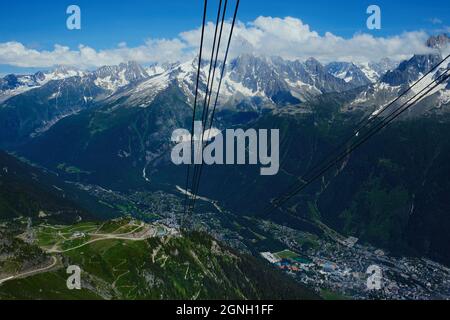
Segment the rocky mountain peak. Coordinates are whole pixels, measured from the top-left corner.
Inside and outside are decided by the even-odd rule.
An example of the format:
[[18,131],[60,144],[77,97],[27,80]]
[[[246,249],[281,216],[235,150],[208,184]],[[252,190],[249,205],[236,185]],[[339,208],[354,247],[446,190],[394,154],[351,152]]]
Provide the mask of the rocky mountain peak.
[[305,61],[305,65],[307,69],[315,74],[319,73],[324,71],[324,68],[322,64],[316,59],[312,57],[310,57]]
[[428,72],[436,65],[441,62],[442,58],[440,54],[428,54],[426,55],[415,55],[410,59],[401,63],[397,69],[390,71],[384,76],[382,78],[382,82],[386,83],[393,86],[397,86],[411,83],[411,82],[416,80],[422,75]]
[[434,49],[442,49],[450,45],[450,37],[446,34],[441,34],[439,35],[430,37],[427,42],[427,46]]

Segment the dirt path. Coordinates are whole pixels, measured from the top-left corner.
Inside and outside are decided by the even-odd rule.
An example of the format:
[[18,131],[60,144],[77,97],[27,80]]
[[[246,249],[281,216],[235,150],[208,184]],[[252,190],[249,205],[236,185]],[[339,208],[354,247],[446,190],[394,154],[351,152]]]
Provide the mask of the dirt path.
[[45,250],[49,253],[64,253],[72,251],[83,247],[88,245],[99,241],[112,240],[116,240],[137,241],[143,241],[152,237],[152,235],[146,234],[138,238],[126,236],[132,234],[132,233],[133,232],[121,235],[107,234],[93,234],[93,236],[100,236],[99,238],[93,239],[82,244],[78,246],[64,250],[58,250],[53,248],[51,249]]
[[58,260],[56,257],[52,256],[52,264],[46,267],[34,270],[29,271],[19,274],[2,279],[0,279],[0,285],[8,281],[21,278],[24,278],[42,273],[44,273],[55,267],[58,262]]

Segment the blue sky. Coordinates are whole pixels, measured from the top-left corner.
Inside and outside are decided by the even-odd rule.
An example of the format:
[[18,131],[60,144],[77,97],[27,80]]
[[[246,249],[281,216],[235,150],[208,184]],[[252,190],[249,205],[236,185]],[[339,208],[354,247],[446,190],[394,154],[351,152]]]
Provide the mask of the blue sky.
[[[105,1],[95,0],[51,1],[47,0],[29,1],[2,2],[0,13],[0,44],[12,41],[22,43],[26,48],[40,51],[53,49],[55,43],[76,50],[80,43],[96,50],[105,50],[116,47],[121,42],[125,42],[129,48],[141,45],[148,39],[175,39],[181,32],[195,29],[200,25],[203,0],[147,0]],[[242,0],[238,19],[248,24],[261,16],[282,17],[292,16],[299,19],[321,35],[330,32],[340,37],[349,38],[358,33],[366,33],[378,37],[387,37],[413,31],[423,30],[430,33],[450,27],[450,2],[446,0],[408,1],[379,0],[375,1],[355,0],[315,0],[311,1],[285,0],[268,1]],[[82,12],[82,30],[70,31],[66,29],[66,8],[71,4],[80,5]],[[371,4],[378,4],[382,10],[382,30],[371,31],[366,28],[366,9]],[[0,73],[14,71],[16,66],[0,62]],[[214,9],[219,0],[209,0],[210,9]],[[210,20],[213,20],[214,10],[210,10]]]

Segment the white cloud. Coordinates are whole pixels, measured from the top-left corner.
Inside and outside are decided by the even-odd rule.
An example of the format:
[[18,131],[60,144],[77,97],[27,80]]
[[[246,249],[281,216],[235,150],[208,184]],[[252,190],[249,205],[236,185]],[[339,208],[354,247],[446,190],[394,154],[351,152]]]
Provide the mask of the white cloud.
[[76,51],[69,48],[57,44],[52,51],[40,51],[28,48],[18,42],[14,42],[0,43],[0,64],[10,65],[20,67],[32,67],[41,68],[50,67],[56,65],[66,65],[77,66],[83,68],[97,67],[105,65],[112,65],[132,60],[144,63],[155,61],[171,61],[183,58],[184,54],[185,44],[178,39],[167,40],[163,39],[147,40],[142,46],[129,48],[125,43],[120,43],[117,48],[106,50],[99,50],[83,45],[79,45]]
[[[336,61],[349,61],[358,62],[377,61],[384,57],[388,57],[394,60],[402,60],[408,58],[413,54],[429,53],[430,49],[426,47],[427,33],[421,31],[404,33],[396,36],[388,37],[377,37],[364,33],[356,34],[352,37],[347,39],[328,32],[323,36],[298,19],[290,17],[283,18],[260,17],[248,24],[238,24],[233,41],[232,49],[234,55],[249,53],[274,56],[280,56],[287,59],[298,59],[303,60],[313,57],[323,62]],[[199,39],[200,29],[184,33],[180,36],[189,43]],[[211,24],[208,28],[210,35],[213,27]]]
[[438,25],[443,23],[444,22],[440,19],[435,17],[436,18],[433,18],[429,19],[429,22],[435,25]]
[[[388,57],[395,60],[401,60],[409,57],[415,53],[425,53],[430,51],[425,45],[428,35],[422,31],[404,33],[396,36],[388,37],[376,37],[372,35],[363,33],[357,34],[350,38],[345,38],[335,35],[331,32],[321,35],[299,19],[290,17],[283,18],[259,17],[255,21],[246,24],[239,22],[236,27],[232,45],[232,55],[247,53],[263,55],[280,56],[286,59],[306,59],[312,56],[323,62],[336,61],[352,61],[357,62],[376,61],[384,57]],[[130,48],[125,42],[121,42],[117,47],[106,50],[97,50],[89,46],[79,45],[77,49],[72,49],[58,44],[54,46],[53,50],[41,51],[26,47],[18,42],[12,42],[0,43],[0,64],[22,67],[46,68],[59,64],[89,68],[115,64],[131,60],[144,63],[175,61],[182,61],[197,55],[200,33],[200,28],[180,33],[178,37],[171,39],[150,39],[140,46]],[[207,23],[206,49],[210,49],[214,32],[214,23]],[[227,23],[224,30],[224,35],[228,34],[231,26]],[[227,40],[225,36],[222,45],[226,45]]]

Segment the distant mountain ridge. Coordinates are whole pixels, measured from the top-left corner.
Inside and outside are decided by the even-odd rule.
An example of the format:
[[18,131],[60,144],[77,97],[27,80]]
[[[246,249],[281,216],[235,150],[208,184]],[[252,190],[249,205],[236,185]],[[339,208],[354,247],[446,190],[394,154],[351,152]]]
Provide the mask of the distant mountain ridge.
[[358,64],[346,62],[333,62],[326,65],[327,71],[337,77],[345,80],[346,82],[351,83],[358,87],[358,86],[362,86],[377,82],[384,75],[389,71],[394,69],[399,65],[387,58],[381,60],[377,63],[368,63]]
[[[148,108],[159,94],[175,86],[183,94],[186,104],[193,105],[197,74],[198,58],[182,63],[155,64],[145,68],[135,62],[122,63],[116,66],[105,66],[93,71],[82,71],[67,67],[61,66],[50,72],[41,72],[28,76],[9,75],[0,80],[0,146],[6,147],[16,145],[45,132],[60,120],[89,109],[103,106]],[[287,106],[305,105],[325,94],[349,92],[356,89],[363,91],[356,99],[347,102],[342,109],[348,111],[364,109],[364,112],[375,112],[380,106],[389,102],[404,88],[409,85],[442,59],[442,54],[436,53],[427,55],[416,55],[398,65],[388,59],[383,59],[376,63],[361,64],[345,62],[334,62],[324,65],[314,58],[304,61],[252,55],[247,54],[239,56],[229,61],[225,72],[218,103],[218,109],[234,112],[255,113],[281,109]],[[199,91],[202,104],[205,93],[209,70],[209,61],[203,60],[201,66]],[[445,104],[450,96],[444,85],[439,91],[439,105]],[[428,42],[430,46],[446,43],[447,36],[431,38]],[[217,90],[221,65],[219,61],[218,69],[214,75],[214,87],[213,92]]]
[[[195,88],[198,60],[194,59],[187,62],[156,65],[145,68],[135,62],[122,63],[116,66],[105,66],[91,72],[61,66],[49,72],[39,72],[33,75],[25,76],[10,75],[0,79],[0,145],[6,146],[20,143],[46,131],[62,119],[96,106],[107,105],[144,108],[149,106],[157,95],[173,86],[177,86],[184,95],[187,103],[192,106]],[[330,68],[311,58],[305,62],[284,60],[278,57],[262,57],[243,55],[230,61],[225,74],[217,108],[238,111],[260,111],[266,109],[275,109],[289,105],[295,105],[312,99],[324,93],[347,91],[359,86],[371,83],[356,66],[351,67],[355,78],[348,82],[329,72]],[[209,62],[203,60],[200,77],[200,96],[204,97],[209,69]],[[216,91],[219,81],[220,68],[215,73],[214,83]]]
[[[395,69],[387,72],[378,82],[371,85],[366,88],[353,99],[344,105],[342,109],[348,111],[358,110],[367,113],[377,113],[410,87],[414,85],[400,102],[405,101],[423,90],[447,70],[450,66],[450,61],[442,63],[439,68],[432,69],[443,60],[442,54],[437,54],[415,55],[410,59],[403,62]],[[418,105],[409,112],[406,116],[414,116],[430,114],[437,114],[448,113],[449,109],[444,107],[450,103],[450,81],[447,79],[426,95]],[[419,81],[425,74],[429,74],[425,78]]]
[[[279,57],[259,57],[246,54],[238,57],[229,62],[225,77],[224,96],[241,95],[245,97],[259,96],[267,99],[274,103],[278,103],[275,96],[281,92],[289,93],[303,101],[307,100],[309,96],[323,93],[344,91],[356,86],[365,85],[375,80],[373,75],[379,73],[375,69],[378,64],[367,64],[367,66],[357,66],[352,64],[352,73],[358,74],[359,78],[352,81],[342,81],[347,77],[338,77],[335,68],[339,65],[350,65],[345,63],[332,63],[325,66],[313,58],[309,58],[306,62],[285,60]],[[32,75],[8,75],[0,79],[0,102],[29,90],[41,87],[51,81],[64,81],[74,77],[90,78],[96,86],[107,91],[112,95],[122,88],[128,86],[136,86],[141,82],[157,78],[162,82],[176,79],[186,85],[191,94],[194,89],[192,85],[192,78],[197,71],[198,59],[182,63],[175,63],[155,64],[145,68],[133,61],[114,66],[104,66],[92,71],[81,71],[70,67],[60,66],[49,72],[38,72]],[[205,60],[202,64],[201,79],[205,87],[209,66],[209,62]],[[365,72],[370,72],[373,76],[365,77]],[[216,77],[221,73],[217,70]]]

